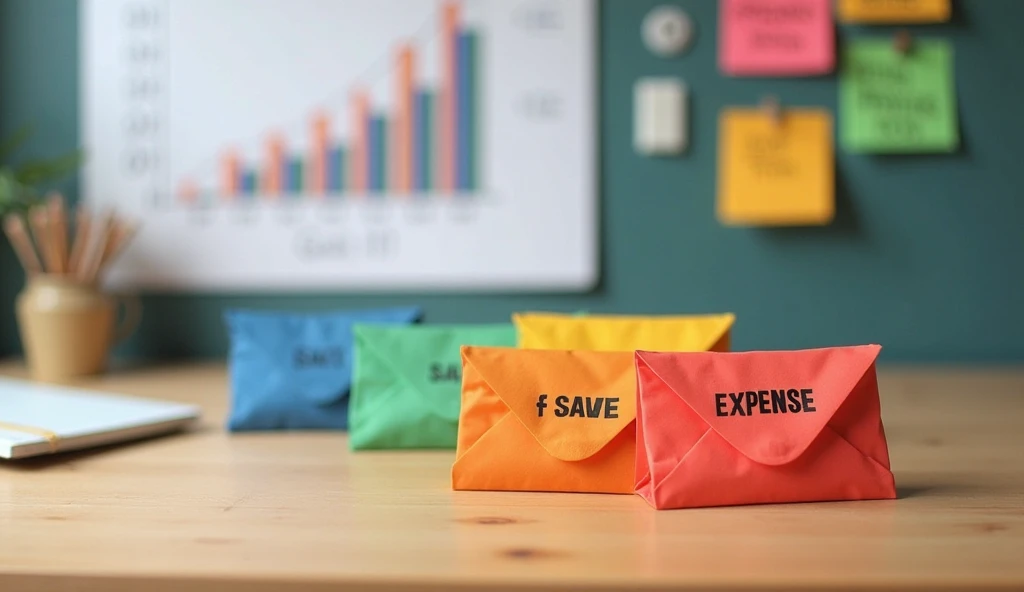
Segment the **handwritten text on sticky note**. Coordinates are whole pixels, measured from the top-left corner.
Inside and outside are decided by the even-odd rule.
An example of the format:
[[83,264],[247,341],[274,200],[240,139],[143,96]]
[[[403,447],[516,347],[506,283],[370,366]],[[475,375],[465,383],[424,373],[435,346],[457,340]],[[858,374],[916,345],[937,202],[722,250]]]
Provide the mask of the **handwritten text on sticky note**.
[[841,21],[853,23],[924,23],[949,21],[951,13],[951,0],[839,0],[839,13]]
[[831,0],[723,0],[720,4],[720,58],[722,70],[727,74],[740,76],[745,75],[793,76],[824,74],[832,71],[835,61],[834,30],[831,15]]
[[728,109],[722,112],[720,122],[718,216],[723,223],[737,225],[804,225],[829,223],[834,215],[834,160],[831,114],[823,109],[787,109],[778,121],[764,111],[755,109]]
[[959,141],[955,86],[953,76],[953,52],[949,44],[941,41],[916,40],[906,56],[895,50],[891,39],[856,41],[846,48],[840,92],[843,144],[850,150],[858,152],[950,152],[957,148]]

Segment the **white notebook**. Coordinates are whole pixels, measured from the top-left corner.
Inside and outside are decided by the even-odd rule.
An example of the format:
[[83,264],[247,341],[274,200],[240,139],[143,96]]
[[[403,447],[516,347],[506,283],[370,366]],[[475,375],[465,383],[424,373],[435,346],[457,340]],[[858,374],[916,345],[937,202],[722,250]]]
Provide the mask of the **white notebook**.
[[15,459],[85,448],[146,437],[182,429],[198,418],[201,412],[198,407],[170,402],[122,396],[4,378],[0,378],[0,458]]

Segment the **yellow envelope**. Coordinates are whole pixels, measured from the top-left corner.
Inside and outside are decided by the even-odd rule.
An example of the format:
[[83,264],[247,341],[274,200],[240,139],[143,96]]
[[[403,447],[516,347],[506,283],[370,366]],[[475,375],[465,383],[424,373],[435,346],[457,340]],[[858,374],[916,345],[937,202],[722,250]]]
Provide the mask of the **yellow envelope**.
[[730,351],[730,332],[736,318],[733,314],[675,316],[571,315],[552,313],[520,313],[512,315],[517,334],[517,343],[520,348],[605,351],[631,351],[638,350],[679,352]]
[[840,0],[838,8],[841,21],[852,23],[928,23],[949,21],[951,14],[951,0]]
[[799,225],[826,224],[833,219],[835,190],[832,121],[830,113],[823,109],[788,109],[776,119],[762,109],[725,109],[720,119],[718,217],[723,224],[738,225]]

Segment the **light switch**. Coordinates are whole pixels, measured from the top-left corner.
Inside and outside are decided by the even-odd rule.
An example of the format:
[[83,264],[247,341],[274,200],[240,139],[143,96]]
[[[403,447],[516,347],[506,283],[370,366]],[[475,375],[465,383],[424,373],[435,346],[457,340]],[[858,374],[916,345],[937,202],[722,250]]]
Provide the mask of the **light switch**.
[[681,79],[667,78],[641,78],[634,85],[634,146],[639,153],[651,155],[667,155],[683,153],[688,145],[688,104],[687,87]]

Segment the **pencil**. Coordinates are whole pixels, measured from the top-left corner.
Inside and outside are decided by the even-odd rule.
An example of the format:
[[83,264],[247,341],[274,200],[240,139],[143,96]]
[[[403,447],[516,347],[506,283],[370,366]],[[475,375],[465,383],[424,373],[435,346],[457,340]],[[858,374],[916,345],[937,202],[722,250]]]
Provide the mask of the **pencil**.
[[29,274],[39,274],[42,270],[42,266],[31,239],[26,229],[24,221],[20,215],[14,214],[9,214],[4,221],[4,229],[22,265]]
[[108,212],[103,214],[96,225],[91,230],[92,235],[86,244],[80,267],[77,275],[79,279],[91,282],[96,278],[109,237],[112,222],[114,217],[112,213]]
[[65,206],[63,198],[59,193],[51,193],[47,201],[48,215],[51,224],[50,231],[53,235],[54,251],[54,261],[56,265],[55,273],[63,274],[67,272],[68,259],[67,244],[67,223]]
[[124,250],[137,232],[138,228],[137,224],[118,220],[113,230],[102,260],[100,266],[100,271],[107,268]]
[[45,209],[39,208],[29,211],[29,222],[33,238],[42,256],[44,267],[43,272],[52,273],[57,269],[56,256],[56,246],[54,243],[54,237],[50,230],[50,222],[48,218],[48,213]]
[[80,272],[83,262],[83,258],[90,236],[92,218],[89,212],[84,207],[80,205],[76,214],[75,236],[72,245],[68,263],[68,274],[75,276]]

